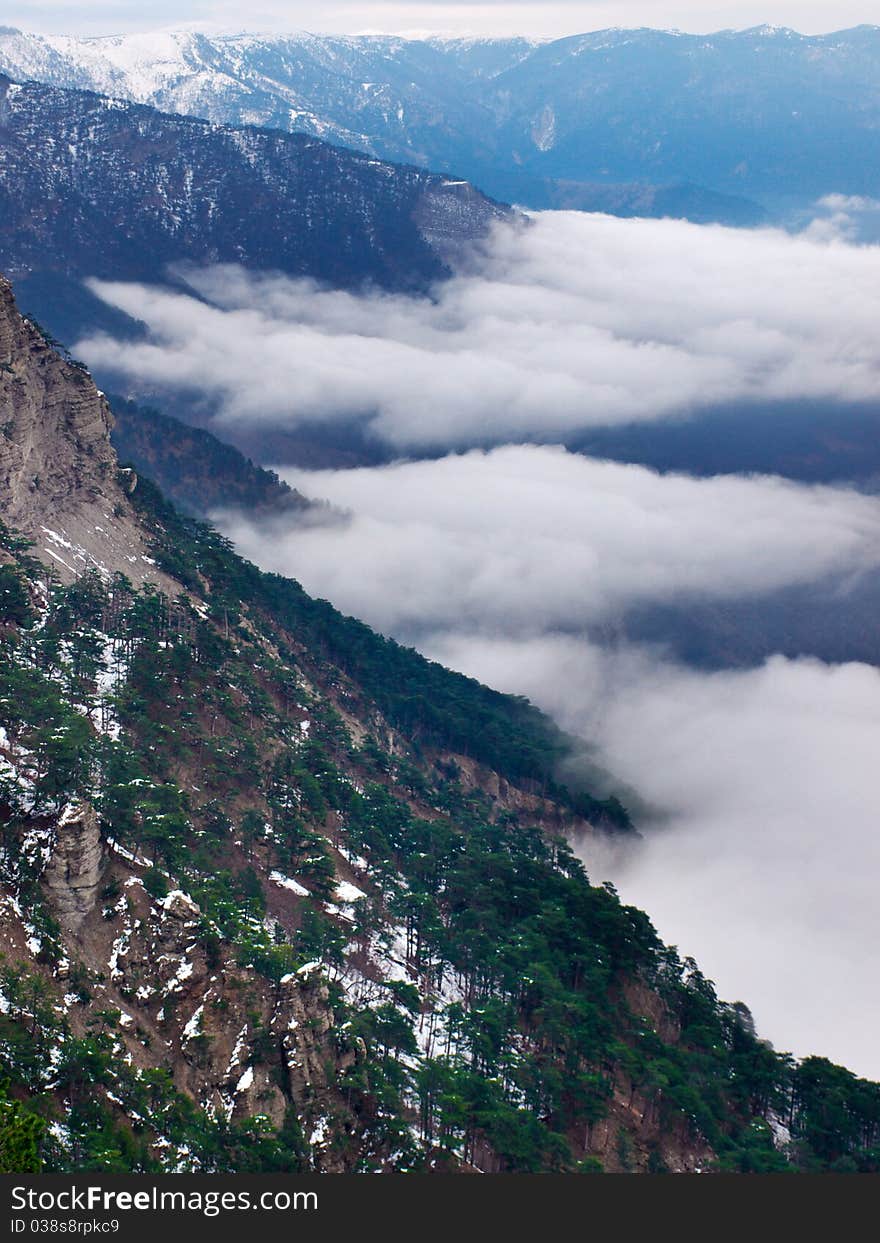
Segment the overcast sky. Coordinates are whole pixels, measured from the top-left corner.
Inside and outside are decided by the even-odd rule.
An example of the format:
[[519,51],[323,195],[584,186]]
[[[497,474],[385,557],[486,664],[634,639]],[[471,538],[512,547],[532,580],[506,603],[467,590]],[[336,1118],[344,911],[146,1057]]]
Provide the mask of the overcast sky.
[[0,21],[47,33],[100,34],[174,26],[192,25],[207,29],[288,31],[302,29],[354,33],[369,30],[400,32],[430,31],[466,34],[522,33],[542,37],[552,37],[615,26],[655,26],[702,32],[767,23],[786,25],[810,34],[878,21],[876,0],[708,0],[576,0],[470,3],[465,0],[436,0],[431,4],[415,0],[330,0],[320,6],[300,0],[160,0],[144,3],[139,0],[12,0],[2,6]]

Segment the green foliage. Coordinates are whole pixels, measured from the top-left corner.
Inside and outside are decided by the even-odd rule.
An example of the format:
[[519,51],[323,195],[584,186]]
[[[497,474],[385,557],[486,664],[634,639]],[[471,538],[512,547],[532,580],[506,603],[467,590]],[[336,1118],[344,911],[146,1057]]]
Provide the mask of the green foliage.
[[22,626],[31,620],[32,612],[26,586],[21,574],[14,566],[7,564],[0,564],[0,625],[18,624]]
[[792,1098],[795,1116],[794,1135],[802,1146],[801,1159],[806,1168],[830,1169],[842,1172],[880,1172],[880,1085],[859,1078],[846,1069],[820,1057],[809,1057],[795,1067],[792,1077]]
[[155,899],[160,900],[165,898],[169,892],[169,885],[167,879],[160,869],[154,867],[147,870],[143,877],[144,888],[149,895]]
[[27,783],[24,789],[7,780],[1,784],[0,794],[13,808],[29,805],[30,811],[60,806],[67,796],[84,793],[88,790],[95,749],[94,735],[85,719],[76,712],[59,687],[39,670],[21,665],[7,649],[0,656],[0,723],[11,743],[22,754]]
[[295,581],[264,572],[234,554],[229,542],[208,526],[178,514],[152,486],[142,482],[133,498],[156,532],[156,553],[163,566],[188,586],[197,587],[201,575],[212,583],[212,598],[219,588],[232,599],[265,613],[304,644],[312,659],[337,667],[382,711],[388,722],[417,742],[459,752],[516,781],[530,781],[556,799],[577,799],[579,809],[622,829],[630,827],[625,811],[616,800],[597,800],[584,793],[572,794],[553,779],[559,763],[570,749],[570,741],[556,726],[525,699],[501,694],[428,660],[415,651],[383,637],[359,621],[339,613],[327,601],[311,599]]
[[45,1129],[44,1121],[32,1113],[26,1112],[21,1102],[10,1099],[8,1092],[8,1080],[0,1080],[0,1173],[5,1174],[39,1173],[42,1166],[40,1155],[40,1142]]
[[186,425],[151,408],[142,406],[118,396],[109,397],[116,421],[111,438],[121,461],[131,463],[139,473],[154,481],[170,499],[186,513],[207,514],[217,509],[234,506],[252,513],[281,514],[302,509],[306,503],[273,472],[257,466],[231,446],[219,440],[206,430]]

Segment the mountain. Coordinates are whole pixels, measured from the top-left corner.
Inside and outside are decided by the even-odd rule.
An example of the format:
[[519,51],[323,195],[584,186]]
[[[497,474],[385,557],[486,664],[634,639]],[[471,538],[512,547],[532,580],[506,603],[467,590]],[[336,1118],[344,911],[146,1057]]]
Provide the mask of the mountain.
[[146,475],[159,486],[164,495],[186,514],[205,518],[218,511],[241,510],[261,518],[297,515],[305,517],[318,507],[284,482],[273,472],[256,465],[236,449],[220,440],[205,429],[189,426],[170,416],[119,397],[110,397],[113,415],[112,444],[120,460]]
[[696,965],[660,942],[645,915],[589,881],[568,843],[573,836],[632,831],[624,808],[554,778],[570,742],[526,701],[498,694],[388,641],[282,578],[258,572],[209,527],[178,513],[148,481],[118,467],[109,439],[113,416],[88,376],[17,312],[9,284],[0,280],[0,1059],[0,1148],[7,1171],[319,1171],[878,1170],[880,1089],[817,1056],[796,1064],[756,1037],[747,1007],[722,1003]]
[[[861,662],[880,666],[880,639],[875,622],[880,604],[880,572],[864,570],[857,576],[830,573],[818,582],[794,585],[762,594],[758,599],[674,602],[633,608],[587,631],[594,642],[604,645],[626,642],[658,645],[685,664],[705,669],[753,668],[778,653],[797,660],[807,654],[830,664]],[[292,523],[328,522],[334,512],[294,491],[275,472],[256,465],[239,450],[217,439],[211,432],[114,395],[109,398],[114,417],[111,439],[120,460],[159,485],[164,495],[187,515],[215,520],[222,526],[237,513],[289,534]],[[344,446],[328,435],[326,445],[299,439],[297,453],[334,451],[340,464],[357,450],[347,431]],[[866,478],[876,437],[876,422],[863,428],[861,488],[876,491],[876,482]],[[835,463],[834,453],[828,453],[827,470]]]
[[512,215],[464,182],[339,149],[305,135],[211,124],[92,94],[29,83],[22,86],[0,76],[0,267],[12,276],[28,309],[55,335],[72,341],[85,326],[106,327],[96,299],[80,284],[85,276],[151,281],[167,281],[170,265],[230,262],[347,287],[368,283],[389,289],[423,290],[449,273],[447,262],[468,242],[483,235],[493,221]]
[[30,77],[58,86],[88,88],[223,123],[249,123],[302,132],[351,148],[469,178],[489,194],[537,208],[567,204],[584,209],[632,211],[636,202],[647,215],[673,214],[750,225],[762,218],[762,205],[777,213],[805,206],[826,193],[880,195],[880,27],[866,26],[814,37],[765,26],[704,36],[656,30],[613,29],[539,43],[523,39],[416,40],[379,36],[211,36],[185,32],[84,39],[30,35],[11,30],[0,36],[0,68],[19,81]]

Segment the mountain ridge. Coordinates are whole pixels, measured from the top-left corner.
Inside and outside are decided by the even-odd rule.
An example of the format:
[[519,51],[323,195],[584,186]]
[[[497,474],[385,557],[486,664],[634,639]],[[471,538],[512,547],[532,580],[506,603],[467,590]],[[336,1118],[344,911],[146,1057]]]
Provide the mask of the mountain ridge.
[[71,341],[96,320],[97,300],[82,286],[86,277],[167,282],[174,264],[244,263],[256,270],[277,271],[349,289],[371,284],[381,288],[424,292],[449,274],[449,259],[485,234],[494,221],[513,219],[511,210],[486,198],[467,183],[336,148],[307,135],[247,127],[232,127],[180,116],[86,92],[14,82],[0,74],[0,267],[15,279],[20,296],[56,336]]
[[[538,209],[557,205],[563,191],[578,206],[602,210],[598,189],[613,187],[625,202],[648,190],[648,212],[661,215],[673,190],[682,214],[706,212],[721,223],[757,224],[766,209],[777,215],[829,192],[877,194],[877,181],[870,173],[878,106],[880,27],[864,26],[813,37],[775,26],[700,35],[671,31],[614,29],[527,43],[515,37],[472,41],[392,37],[209,35],[192,32],[123,36],[106,40],[46,39],[24,35],[0,36],[0,69],[65,85],[113,91],[171,111],[309,132],[373,154],[467,177],[491,194]],[[693,204],[685,192],[690,185],[700,192]]]
[[308,520],[310,512],[324,509],[290,487],[273,472],[255,464],[236,449],[204,429],[185,424],[168,415],[117,396],[108,398],[114,417],[111,440],[120,460],[146,475],[159,486],[163,494],[185,513],[206,519],[218,511],[242,510],[263,518],[298,514]]

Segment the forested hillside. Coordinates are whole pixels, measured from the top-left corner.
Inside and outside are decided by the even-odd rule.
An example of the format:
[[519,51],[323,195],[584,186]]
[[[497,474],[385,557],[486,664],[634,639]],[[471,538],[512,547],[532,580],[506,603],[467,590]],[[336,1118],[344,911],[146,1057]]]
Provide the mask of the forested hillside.
[[20,81],[30,78],[64,87],[83,87],[226,124],[246,122],[302,132],[371,154],[469,178],[489,194],[537,209],[568,207],[627,215],[676,216],[754,226],[769,210],[804,209],[827,193],[878,196],[879,27],[866,25],[816,35],[765,24],[749,29],[690,34],[677,30],[614,28],[544,40],[520,38],[408,38],[391,35],[213,35],[191,30],[152,32],[91,39],[0,31],[0,69]]
[[205,429],[192,427],[154,409],[114,396],[109,399],[114,415],[112,442],[121,461],[146,474],[178,508],[192,516],[205,517],[219,510],[240,509],[261,517],[305,513],[315,505],[287,485],[274,472],[256,465],[235,448],[218,439]]

